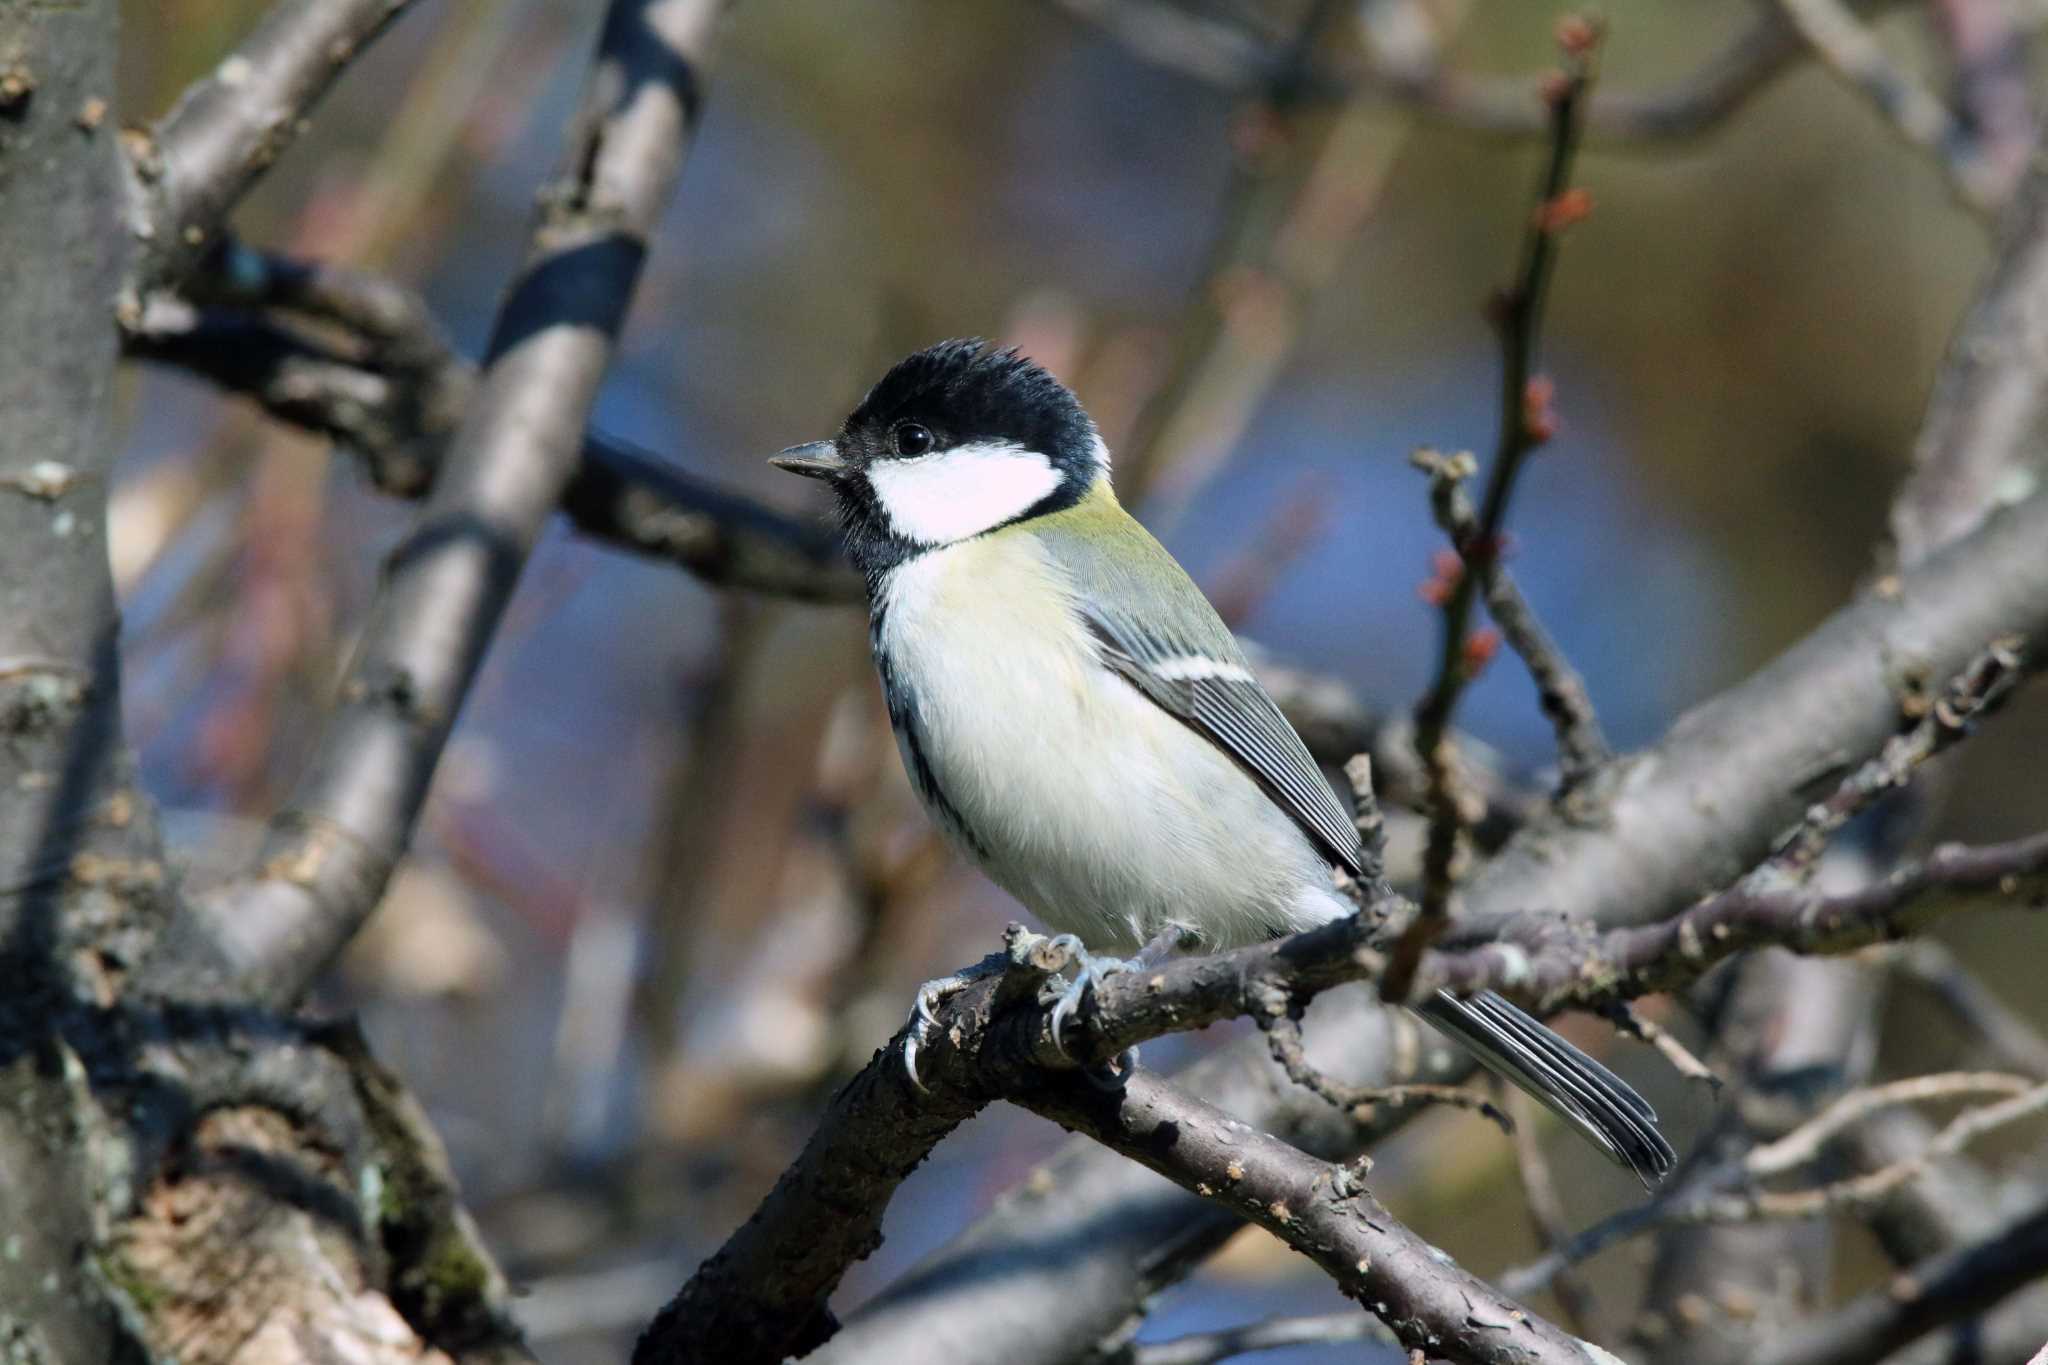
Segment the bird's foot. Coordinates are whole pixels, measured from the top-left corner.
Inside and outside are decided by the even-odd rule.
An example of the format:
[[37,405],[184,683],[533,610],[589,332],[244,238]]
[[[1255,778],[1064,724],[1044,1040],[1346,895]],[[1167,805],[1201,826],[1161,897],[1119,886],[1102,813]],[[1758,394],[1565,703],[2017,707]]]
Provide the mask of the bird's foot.
[[929,1044],[931,1032],[937,1025],[934,1010],[946,1000],[979,981],[1004,974],[1010,964],[1002,954],[996,954],[958,972],[923,983],[917,990],[909,1023],[909,1031],[902,1048],[903,1061],[910,1083],[921,1092],[926,1090],[919,1073],[917,1062],[918,1053]]
[[[1063,1029],[1066,1021],[1075,1015],[1088,996],[1103,979],[1139,969],[1133,961],[1090,954],[1075,935],[1062,934],[1050,941],[1052,946],[1063,948],[1071,955],[1076,967],[1075,976],[1057,991],[1050,1020],[1055,1044],[1064,1054]],[[1132,1046],[1102,1066],[1086,1069],[1083,1073],[1091,1083],[1104,1090],[1120,1092],[1138,1062],[1138,1049]]]

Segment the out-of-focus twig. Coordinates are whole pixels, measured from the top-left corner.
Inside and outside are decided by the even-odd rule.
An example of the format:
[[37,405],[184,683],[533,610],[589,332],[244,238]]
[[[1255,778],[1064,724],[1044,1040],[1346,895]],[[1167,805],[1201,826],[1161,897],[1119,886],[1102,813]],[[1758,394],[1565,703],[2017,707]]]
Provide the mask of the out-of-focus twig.
[[1356,103],[1332,113],[1313,108],[1308,71],[1344,29],[1338,21],[1346,6],[1318,2],[1310,7],[1251,88],[1233,126],[1231,170],[1200,282],[1178,324],[1166,375],[1144,404],[1118,457],[1120,491],[1133,502],[1153,494],[1169,494],[1168,517],[1222,466],[1280,373],[1310,302],[1338,265],[1343,249],[1375,207],[1402,140]]
[[1272,1320],[1214,1331],[1196,1333],[1160,1342],[1128,1344],[1121,1352],[1106,1357],[1100,1365],[1209,1365],[1251,1353],[1302,1345],[1319,1345],[1371,1340],[1394,1344],[1396,1340],[1379,1321],[1366,1313],[1355,1311]]
[[1875,34],[1840,0],[1775,0],[1778,7],[1828,69],[1863,93],[1906,142],[1935,156],[1959,201],[1981,214],[1995,208],[2011,181],[1983,162],[1974,139],[1967,135],[1948,106],[1913,74],[1889,58]]
[[279,0],[235,51],[181,95],[170,111],[151,129],[125,138],[133,184],[130,229],[140,245],[121,304],[124,320],[137,321],[148,292],[176,283],[196,265],[232,208],[300,132],[313,105],[354,58],[409,6],[411,0]]
[[[1441,38],[1417,41],[1415,32],[1429,21],[1412,5],[1399,5],[1398,24],[1363,19],[1364,51],[1357,61],[1325,60],[1304,75],[1304,92],[1321,99],[1367,96],[1411,109],[1428,118],[1476,132],[1513,136],[1543,136],[1549,127],[1535,83],[1454,70],[1444,59]],[[1588,106],[1588,133],[1614,145],[1646,147],[1704,135],[1718,127],[1803,55],[1806,47],[1777,11],[1766,8],[1686,75],[1662,87],[1641,91],[1606,90],[1595,95]],[[1213,85],[1245,90],[1268,78],[1276,62],[1276,46],[1267,36],[1158,0],[1058,0],[1062,7],[1102,27],[1140,58]]]
[[2005,1004],[1982,980],[1968,970],[1950,949],[1936,940],[1926,939],[1887,947],[1880,960],[1895,973],[1932,993],[1960,1024],[1977,1037],[2001,1063],[2035,1077],[2048,1078],[2048,1039],[2031,1022]]
[[1724,1083],[1721,1077],[1689,1050],[1667,1027],[1627,1002],[1616,1002],[1600,1012],[1623,1034],[1632,1036],[1653,1046],[1680,1075],[1691,1081],[1702,1082],[1718,1093]]
[[1852,1365],[1879,1360],[1943,1324],[1971,1316],[2035,1280],[2048,1268],[2048,1206],[2040,1206],[2013,1222],[1998,1236],[1935,1256],[1847,1304],[1779,1334],[1752,1358],[1760,1365]]
[[395,553],[315,759],[287,807],[272,818],[263,850],[247,875],[210,898],[151,967],[162,989],[210,991],[228,985],[244,998],[280,1003],[296,999],[368,915],[406,844],[448,733],[535,539],[575,470],[583,431],[659,213],[677,176],[700,101],[700,68],[724,5],[717,0],[614,0],[605,23],[567,178],[548,199],[529,259],[500,313],[481,383],[413,532]]
[[[1765,1219],[1805,1219],[1836,1212],[1868,1214],[1895,1191],[1925,1173],[1935,1161],[1956,1154],[1984,1135],[2048,1111],[2048,1085],[2029,1086],[2025,1078],[1945,1075],[1913,1078],[1875,1089],[1905,1094],[2008,1093],[2007,1100],[1966,1111],[1943,1128],[1924,1150],[1907,1159],[1816,1188],[1785,1192],[1752,1190],[1711,1197],[1677,1212],[1684,1221],[1740,1223]],[[1754,1150],[1745,1164],[1745,1172],[1754,1177],[1775,1173],[1819,1156],[1803,1130],[1771,1146]],[[1892,1093],[1852,1110],[1846,1119],[1832,1112],[1823,1116],[1839,1127],[1880,1102],[1900,1102]],[[1837,1104],[1847,1105],[1862,1098],[1854,1091]]]
[[2005,202],[2024,174],[2034,141],[2034,103],[2029,87],[2027,34],[2015,7],[2000,0],[1938,0],[1931,8],[1953,58],[1955,96],[1965,128],[1975,147],[1980,179],[1997,202]]
[[1415,710],[1415,750],[1429,773],[1429,829],[1419,914],[1391,951],[1387,985],[1399,998],[1422,951],[1446,929],[1464,823],[1455,786],[1455,764],[1447,740],[1457,703],[1486,660],[1473,645],[1469,622],[1484,563],[1500,555],[1507,508],[1524,461],[1554,430],[1547,383],[1534,377],[1534,364],[1544,303],[1561,232],[1587,210],[1583,193],[1567,189],[1582,126],[1583,104],[1593,83],[1600,32],[1593,20],[1567,19],[1560,25],[1559,42],[1566,70],[1549,92],[1551,134],[1546,163],[1521,244],[1521,256],[1514,283],[1497,301],[1494,314],[1502,352],[1498,442],[1471,537],[1454,545],[1465,567],[1441,601],[1443,619],[1435,677]]
[[[1540,1247],[1548,1253],[1568,1242],[1571,1224],[1543,1146],[1536,1103],[1516,1086],[1498,1085],[1497,1089],[1507,1106],[1518,1172],[1531,1224]],[[1565,1320],[1580,1336],[1597,1340],[1606,1338],[1599,1326],[1599,1307],[1587,1282],[1568,1269],[1562,1270],[1546,1286],[1562,1306]]]

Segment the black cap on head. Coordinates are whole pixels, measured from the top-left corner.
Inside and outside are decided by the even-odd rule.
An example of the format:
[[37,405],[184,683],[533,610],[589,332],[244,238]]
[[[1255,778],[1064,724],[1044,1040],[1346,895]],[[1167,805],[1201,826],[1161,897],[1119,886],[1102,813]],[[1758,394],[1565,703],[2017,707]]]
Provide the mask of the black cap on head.
[[918,351],[895,365],[877,382],[846,422],[841,448],[848,457],[874,459],[905,453],[894,446],[892,433],[907,422],[929,430],[937,450],[977,443],[1006,443],[1042,453],[1063,469],[1092,468],[1100,461],[1094,425],[1071,392],[1044,369],[1011,348],[998,349],[979,339],[955,339]]

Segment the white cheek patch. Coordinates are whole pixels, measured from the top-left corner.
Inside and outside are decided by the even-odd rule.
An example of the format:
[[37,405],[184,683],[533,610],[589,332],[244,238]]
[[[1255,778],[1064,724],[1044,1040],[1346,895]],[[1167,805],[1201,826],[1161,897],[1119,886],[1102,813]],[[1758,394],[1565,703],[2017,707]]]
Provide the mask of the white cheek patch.
[[867,478],[894,531],[906,539],[931,547],[970,538],[1022,515],[1057,489],[1062,478],[1046,455],[1008,442],[964,445],[916,458],[879,460],[868,467]]

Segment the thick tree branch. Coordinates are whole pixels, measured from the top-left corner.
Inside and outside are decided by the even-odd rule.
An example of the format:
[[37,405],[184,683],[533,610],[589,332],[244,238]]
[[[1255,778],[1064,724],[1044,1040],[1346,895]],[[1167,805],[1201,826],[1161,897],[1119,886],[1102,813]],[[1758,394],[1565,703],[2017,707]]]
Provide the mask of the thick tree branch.
[[127,148],[134,185],[131,230],[140,246],[122,304],[125,319],[135,321],[149,292],[178,282],[196,266],[232,209],[303,128],[311,108],[351,61],[409,6],[412,0],[279,0],[244,41],[208,75],[189,87],[153,129],[129,136]]
[[1105,1145],[1261,1226],[1316,1263],[1412,1351],[1459,1362],[1613,1361],[1607,1353],[1565,1333],[1465,1271],[1396,1221],[1365,1187],[1370,1160],[1347,1166],[1315,1159],[1140,1070],[1119,1093],[1106,1094],[1078,1076],[1015,1096],[1018,1103]]
[[[746,1226],[690,1281],[641,1344],[640,1364],[685,1359],[711,1341],[728,1343],[735,1360],[767,1359],[820,1342],[832,1329],[819,1306],[850,1262],[872,1251],[882,1210],[903,1178],[951,1128],[993,1099],[1006,1097],[1048,1113],[1038,1096],[1045,1079],[1148,1039],[1237,1016],[1284,1011],[1289,997],[1379,975],[1383,961],[1361,919],[1351,919],[1271,944],[1108,979],[1093,993],[1094,1009],[1067,1027],[1063,1052],[1042,1004],[1025,1005],[1047,974],[1063,966],[1037,937],[1012,929],[1011,968],[1000,980],[969,988],[941,1011],[938,1037],[920,1056],[931,1093],[918,1096],[902,1073],[901,1034],[838,1096],[814,1140]],[[1565,920],[1554,943],[1538,927],[1513,941],[1424,955],[1417,988],[1498,989],[1544,1011],[1676,987],[1756,942],[1782,942],[1800,952],[1846,952],[1963,903],[1954,894],[1930,903],[1929,890],[2017,895],[2048,901],[2048,835],[1983,850],[1947,850],[1886,885],[1830,900],[1801,893],[1766,898],[1730,893],[1666,924],[1613,930],[1589,939]],[[819,1208],[833,1209],[830,1234],[820,1234]]]
[[447,734],[534,540],[575,470],[584,428],[656,221],[678,173],[699,100],[699,71],[723,5],[716,0],[615,0],[606,21],[567,178],[548,195],[530,259],[498,317],[480,386],[413,532],[394,554],[317,754],[287,806],[273,818],[256,867],[211,898],[153,969],[160,984],[229,985],[237,994],[277,1003],[293,1000],[315,978],[371,911],[408,839]]
[[[1151,1294],[1181,1279],[1242,1226],[1234,1214],[1133,1164],[1089,1139],[1075,1139],[944,1250],[900,1278],[849,1316],[839,1335],[808,1359],[819,1365],[852,1365],[924,1351],[934,1358],[975,1359],[979,1365],[1022,1365],[1087,1357],[1102,1341],[1133,1331]],[[1263,1131],[1325,1159],[1347,1160],[1413,1111],[1382,1108],[1363,1123],[1286,1080],[1255,1040],[1205,1059],[1176,1076],[1176,1083],[1235,1115],[1257,1115]],[[1317,1015],[1318,1026],[1343,1033],[1346,1054],[1363,1062],[1350,1076],[1380,1086],[1448,1081],[1468,1072],[1470,1062],[1405,1011],[1372,1008],[1356,992],[1326,997]]]

